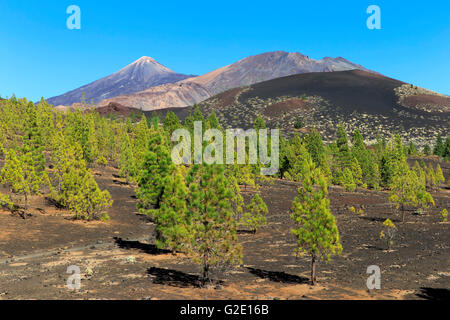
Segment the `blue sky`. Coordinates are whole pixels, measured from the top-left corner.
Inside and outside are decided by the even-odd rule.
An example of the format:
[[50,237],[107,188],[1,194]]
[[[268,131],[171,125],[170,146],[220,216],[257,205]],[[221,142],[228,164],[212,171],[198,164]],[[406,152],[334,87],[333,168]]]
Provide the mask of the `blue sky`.
[[[178,73],[201,74],[234,62],[247,56],[274,50],[297,51],[316,59],[341,56],[391,77],[450,95],[450,1],[304,1],[300,0],[292,1],[121,1],[83,0],[59,1],[0,0],[0,96],[5,97],[13,94],[35,100],[60,94],[103,77],[116,71],[144,55],[150,56]],[[366,27],[367,7],[374,4],[381,8],[381,30],[370,30]],[[81,30],[68,30],[66,8],[73,3],[81,8]]]

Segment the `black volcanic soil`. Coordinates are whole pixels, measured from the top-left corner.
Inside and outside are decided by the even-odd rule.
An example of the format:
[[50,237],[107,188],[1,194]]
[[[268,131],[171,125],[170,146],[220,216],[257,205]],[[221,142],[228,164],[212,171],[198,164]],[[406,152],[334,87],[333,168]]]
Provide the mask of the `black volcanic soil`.
[[[175,255],[155,248],[153,241],[154,225],[144,217],[137,214],[132,188],[114,176],[116,171],[110,168],[97,173],[96,178],[102,188],[107,188],[116,202],[110,212],[111,220],[107,222],[92,222],[88,223],[72,221],[66,213],[57,210],[44,201],[35,200],[31,209],[32,216],[25,219],[0,210],[0,299],[241,299],[448,299],[450,290],[450,224],[440,222],[439,211],[449,207],[450,194],[447,188],[433,194],[437,205],[421,216],[408,212],[406,223],[399,223],[399,214],[388,205],[386,193],[363,190],[350,193],[334,186],[330,190],[331,208],[336,217],[344,250],[341,256],[335,257],[329,264],[319,264],[319,285],[313,289],[308,283],[310,261],[307,257],[298,259],[293,256],[295,241],[290,233],[289,211],[298,187],[296,183],[277,180],[272,184],[261,187],[261,193],[269,208],[268,224],[255,235],[242,232],[239,236],[244,248],[243,265],[221,277],[222,283],[209,288],[198,288],[199,267],[193,264],[182,254]],[[378,237],[385,218],[391,218],[399,229],[392,251],[387,251],[383,242]],[[382,289],[368,292],[366,286],[366,268],[371,265],[378,265],[382,272]],[[78,265],[82,272],[82,289],[74,292],[66,289],[67,266]],[[351,205],[365,212],[359,217],[349,211]],[[243,190],[244,196],[247,200],[253,191]]]
[[433,141],[439,132],[445,137],[449,132],[450,115],[447,98],[441,96],[425,95],[408,97],[405,106],[399,104],[400,97],[396,95],[394,89],[406,83],[380,75],[357,70],[350,71],[300,74],[258,83],[238,90],[228,91],[215,96],[199,104],[204,113],[210,113],[213,109],[221,122],[227,125],[246,129],[253,126],[253,122],[257,115],[264,116],[268,128],[282,128],[285,135],[290,136],[295,131],[294,126],[295,120],[300,117],[307,127],[316,127],[327,141],[333,140],[338,123],[343,123],[348,131],[352,132],[358,127],[367,140],[375,138],[378,133],[388,136],[392,133],[401,133],[405,141],[412,141],[422,147],[427,141]]

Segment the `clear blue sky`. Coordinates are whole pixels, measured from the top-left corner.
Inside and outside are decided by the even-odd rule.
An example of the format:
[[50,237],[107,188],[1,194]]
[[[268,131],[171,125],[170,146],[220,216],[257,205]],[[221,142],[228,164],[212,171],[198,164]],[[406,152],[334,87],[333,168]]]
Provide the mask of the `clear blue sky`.
[[[112,73],[143,56],[150,56],[179,73],[201,74],[234,62],[247,56],[275,50],[297,51],[316,59],[340,56],[391,77],[450,95],[450,1],[402,1],[398,0],[348,1],[194,1],[144,1],[60,0],[56,1],[0,0],[0,94],[4,97],[14,94],[34,100],[60,94]],[[375,3],[381,8],[382,30],[370,30],[366,27],[367,7]],[[81,8],[81,30],[68,30],[66,8],[73,3]]]

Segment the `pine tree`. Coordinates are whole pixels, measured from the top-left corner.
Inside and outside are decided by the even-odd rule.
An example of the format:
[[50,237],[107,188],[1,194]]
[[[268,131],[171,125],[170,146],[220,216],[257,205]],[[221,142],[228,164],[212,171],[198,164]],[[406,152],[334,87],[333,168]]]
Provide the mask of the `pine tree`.
[[134,130],[134,139],[132,140],[134,160],[135,160],[135,165],[137,170],[140,170],[143,161],[148,148],[149,141],[150,137],[147,119],[145,115],[143,114],[140,121],[135,125]]
[[423,149],[423,153],[424,155],[429,156],[431,153],[431,149],[429,145],[427,144],[426,144]]
[[156,230],[156,243],[159,248],[168,248],[175,252],[176,250],[185,251],[186,244],[189,243],[190,232],[189,234],[190,224],[187,208],[187,202],[188,192],[184,178],[180,170],[174,167],[174,171],[164,178],[164,190],[161,199],[159,211],[155,212]]
[[264,129],[266,128],[266,124],[264,118],[262,116],[258,115],[255,119],[254,124],[254,129],[257,130]]
[[361,186],[366,187],[363,183],[362,174],[362,170],[357,159],[355,158],[353,158],[351,162],[351,169],[352,175],[354,182],[357,186]]
[[[311,257],[311,284],[316,285],[316,265],[319,259],[330,261],[331,254],[341,254],[342,248],[339,239],[339,234],[335,219],[330,210],[330,206],[326,181],[322,175],[315,169],[311,161],[308,165],[308,173],[303,182],[303,186],[298,189],[298,195],[293,202],[291,218],[294,222],[296,227],[290,231],[297,237],[297,247],[296,252],[298,255],[309,254]],[[319,188],[315,191],[314,184],[319,184]]]
[[313,128],[304,138],[305,145],[316,167],[320,168],[325,177],[327,181],[331,178],[331,171],[327,160],[327,156],[323,141],[321,136],[317,129]]
[[49,180],[50,195],[53,200],[73,213],[76,219],[92,220],[99,218],[105,220],[109,218],[105,210],[112,206],[111,196],[107,190],[101,191],[91,173],[86,167],[86,163],[83,157],[82,148],[78,143],[72,143],[63,136],[60,129],[53,139],[55,144],[52,154],[52,161],[54,165],[53,180],[53,184]]
[[120,157],[119,164],[119,175],[126,178],[128,182],[129,181],[134,181],[137,175],[138,170],[136,166],[136,161],[134,155],[133,148],[130,139],[129,134],[125,132],[122,137]]
[[447,137],[445,143],[445,148],[444,157],[447,161],[450,160],[450,135],[448,136]]
[[210,271],[212,267],[217,267],[223,269],[228,266],[241,263],[242,255],[242,248],[237,239],[237,224],[234,218],[234,213],[231,204],[233,197],[233,190],[229,186],[224,174],[224,170],[223,166],[215,165],[194,165],[189,172],[187,179],[190,193],[188,203],[188,208],[191,219],[191,240],[189,252],[194,261],[201,264],[203,269],[202,276],[204,285],[209,279]]
[[244,227],[249,228],[255,235],[260,226],[267,225],[267,220],[265,216],[268,212],[267,206],[261,197],[257,193],[251,200],[247,207],[247,210],[241,220],[241,223]]
[[30,196],[36,194],[40,194],[40,186],[42,182],[42,177],[36,172],[34,160],[31,152],[25,148],[24,152],[18,154],[12,149],[8,150],[6,155],[5,164],[1,172],[1,180],[3,184],[7,185],[12,193],[18,194],[23,196],[24,209],[26,213],[28,209],[28,201]]
[[[109,218],[108,214],[103,211],[112,206],[113,202],[109,193],[107,190],[101,191],[91,173],[87,170],[80,175],[72,174],[71,172],[63,177],[63,185],[70,185],[72,190],[68,190],[70,195],[66,202],[69,210],[75,214],[75,218],[89,221],[95,219],[108,220]],[[66,181],[70,179],[71,181]]]
[[216,115],[214,111],[212,111],[210,115],[209,115],[207,119],[208,127],[214,129],[221,129],[219,122]]
[[430,189],[434,189],[434,188],[437,184],[437,180],[436,173],[430,161],[426,170],[426,186],[430,188]]
[[442,140],[442,138],[441,134],[438,134],[433,152],[433,154],[438,156],[443,157],[445,156],[445,146]]
[[340,167],[341,171],[345,168],[350,168],[351,164],[351,157],[350,150],[348,142],[348,138],[345,130],[342,124],[339,124],[337,132],[337,141],[336,141],[338,149],[338,155]]
[[403,163],[397,167],[396,172],[392,180],[391,187],[391,195],[388,199],[393,202],[396,208],[401,210],[402,217],[402,221],[405,222],[405,206],[420,207],[427,207],[430,205],[434,205],[434,201],[430,194],[426,190],[425,186],[421,182],[415,171],[409,169],[407,164]]
[[146,153],[141,172],[139,176],[138,187],[136,194],[139,201],[137,206],[140,212],[153,216],[160,207],[164,192],[165,182],[166,178],[174,172],[174,165],[168,149],[164,144],[162,135],[158,132],[151,140],[149,144],[149,149]]
[[418,152],[416,147],[413,142],[410,142],[408,146],[408,151],[407,149],[408,155],[417,155]]
[[443,183],[445,182],[445,176],[444,178],[443,172],[439,163],[438,163],[436,168],[435,175],[436,181],[436,185],[438,186]]
[[170,111],[167,114],[163,124],[164,130],[171,135],[173,131],[180,128],[181,126],[179,119],[174,112]]
[[347,192],[348,191],[355,191],[357,186],[354,180],[354,178],[352,172],[349,168],[345,168],[342,175],[342,186],[344,186]]

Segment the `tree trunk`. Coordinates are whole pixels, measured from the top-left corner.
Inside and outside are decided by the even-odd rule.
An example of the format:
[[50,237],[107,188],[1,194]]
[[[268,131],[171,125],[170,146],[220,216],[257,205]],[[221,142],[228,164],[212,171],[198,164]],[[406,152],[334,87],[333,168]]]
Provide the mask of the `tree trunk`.
[[208,263],[207,263],[204,258],[203,269],[202,282],[203,286],[206,284],[209,279],[209,267]]
[[401,207],[402,215],[402,222],[406,221],[405,220],[405,212],[403,203]]
[[316,283],[316,265],[317,259],[316,255],[312,255],[311,270],[311,285],[315,285]]

